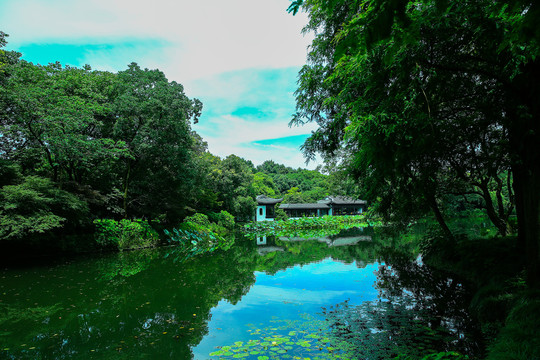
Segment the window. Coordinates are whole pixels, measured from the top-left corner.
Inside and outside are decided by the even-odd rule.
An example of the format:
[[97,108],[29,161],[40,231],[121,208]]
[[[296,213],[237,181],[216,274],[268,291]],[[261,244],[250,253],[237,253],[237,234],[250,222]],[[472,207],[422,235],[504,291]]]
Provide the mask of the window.
[[262,216],[263,216],[263,210],[262,206],[259,210],[259,215]]

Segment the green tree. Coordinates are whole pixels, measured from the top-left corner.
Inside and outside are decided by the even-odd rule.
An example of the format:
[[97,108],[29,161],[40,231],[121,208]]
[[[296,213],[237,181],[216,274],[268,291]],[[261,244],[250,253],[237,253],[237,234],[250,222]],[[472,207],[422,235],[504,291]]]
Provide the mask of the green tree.
[[[514,1],[511,6],[481,0],[464,2],[424,1],[420,2],[400,1],[395,2],[375,1],[356,2],[307,0],[294,2],[291,11],[303,7],[311,18],[305,30],[317,32],[307,64],[301,71],[297,99],[298,113],[293,122],[316,121],[320,128],[305,142],[304,149],[308,156],[321,151],[327,158],[342,153],[352,172],[372,199],[380,198],[379,209],[388,214],[415,215],[431,209],[445,231],[451,236],[441,210],[441,199],[447,193],[477,194],[481,197],[488,214],[501,233],[506,233],[506,221],[515,201],[520,238],[527,257],[530,284],[540,283],[540,191],[540,169],[538,83],[531,80],[539,74],[538,31],[531,31],[531,17],[538,13],[538,5],[525,1]],[[513,175],[506,184],[502,181],[508,170]],[[505,193],[509,201],[499,201]]]
[[70,230],[80,224],[81,219],[89,218],[88,207],[86,203],[74,195],[58,188],[48,179],[28,175],[21,183],[3,186],[0,190],[0,240],[22,240],[34,234],[42,234],[52,230],[65,227],[64,222],[68,222]]
[[255,190],[252,185],[253,183],[253,175],[254,167],[252,163],[235,155],[229,155],[222,161],[219,174],[220,178],[216,179],[220,198],[223,204],[223,209],[234,215],[236,219],[246,221],[251,219],[255,211],[256,205],[255,199],[256,195]]
[[10,69],[10,76],[6,82],[4,96],[5,107],[2,133],[7,143],[1,148],[5,156],[14,159],[23,164],[24,168],[44,174],[54,181],[74,181],[82,185],[98,163],[112,157],[119,157],[123,150],[123,143],[116,143],[110,139],[101,137],[99,133],[100,119],[106,112],[105,101],[97,88],[96,78],[110,75],[103,73],[91,72],[90,68],[80,69],[68,67],[63,68],[59,63],[51,64],[46,66],[34,65],[25,61],[20,61]]
[[203,106],[198,99],[191,100],[184,94],[183,86],[175,82],[169,82],[163,73],[158,70],[142,69],[133,62],[126,71],[119,72],[115,90],[117,94],[112,105],[115,120],[111,135],[115,140],[124,142],[129,150],[129,156],[122,157],[123,163],[120,170],[122,180],[123,208],[126,216],[144,216],[155,217],[164,214],[169,220],[176,219],[185,214],[185,207],[194,184],[193,141],[189,120],[197,121]]
[[284,203],[306,203],[306,202],[302,193],[298,187],[293,187],[287,191],[284,196]]
[[276,197],[276,187],[272,177],[266,174],[261,172],[256,172],[253,177],[253,184],[254,190],[257,195],[265,195],[271,197]]

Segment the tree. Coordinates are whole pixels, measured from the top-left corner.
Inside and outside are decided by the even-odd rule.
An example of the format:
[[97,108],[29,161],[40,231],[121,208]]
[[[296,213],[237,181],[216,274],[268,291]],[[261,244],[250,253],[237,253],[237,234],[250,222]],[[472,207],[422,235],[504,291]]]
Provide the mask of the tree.
[[100,125],[100,119],[107,111],[102,95],[97,88],[97,77],[104,77],[110,74],[91,72],[89,68],[81,69],[67,67],[63,68],[59,63],[51,64],[46,66],[34,65],[25,61],[20,61],[10,68],[10,76],[6,81],[4,99],[6,105],[2,131],[3,137],[7,140],[2,148],[4,155],[21,163],[24,168],[34,171],[41,171],[55,181],[74,181],[82,185],[98,163],[107,159],[120,156],[123,150],[123,143],[116,143],[107,138],[102,138],[98,132]]
[[254,190],[257,195],[265,195],[271,197],[277,196],[276,191],[276,187],[273,180],[271,176],[261,172],[258,172],[254,174],[253,180],[253,184]]
[[253,173],[254,167],[252,163],[235,155],[229,155],[220,163],[220,171],[214,175],[219,175],[216,181],[219,198],[223,205],[223,209],[234,215],[236,219],[245,221],[250,220],[255,212],[256,204],[255,199],[256,195],[255,190],[252,185],[253,183]]
[[[515,203],[518,220],[518,231],[527,259],[528,280],[531,285],[540,285],[540,149],[537,145],[540,134],[538,83],[533,81],[540,69],[538,50],[539,31],[531,25],[533,16],[539,13],[538,4],[528,1],[515,1],[508,5],[482,0],[462,2],[429,1],[367,1],[359,2],[306,0],[293,3],[292,12],[302,8],[309,13],[310,21],[304,30],[317,32],[306,65],[301,71],[297,100],[298,112],[292,122],[316,121],[320,127],[303,145],[308,157],[320,151],[327,159],[342,151],[351,172],[373,199],[380,198],[379,209],[387,215],[399,214],[409,216],[431,209],[444,230],[451,237],[441,209],[441,199],[448,193],[479,194],[488,214],[501,233],[506,233],[508,216]],[[505,193],[509,201],[500,201]],[[510,171],[507,183],[502,181]]]
[[49,180],[34,176],[28,176],[20,183],[3,186],[0,190],[0,240],[23,240],[34,234],[42,234],[51,230],[65,227],[64,222],[68,222],[71,228],[75,227],[88,217],[88,207],[86,203],[74,195],[58,188]]
[[175,82],[169,82],[163,73],[158,70],[141,69],[137,64],[133,63],[126,70],[118,73],[118,80],[115,86],[116,95],[112,106],[115,120],[110,135],[114,140],[125,142],[130,156],[125,156],[120,171],[122,180],[123,208],[126,215],[156,217],[163,214],[170,220],[178,218],[185,214],[185,207],[194,184],[194,173],[192,157],[193,140],[189,120],[197,121],[203,106],[198,99],[191,100],[184,94],[183,86]]

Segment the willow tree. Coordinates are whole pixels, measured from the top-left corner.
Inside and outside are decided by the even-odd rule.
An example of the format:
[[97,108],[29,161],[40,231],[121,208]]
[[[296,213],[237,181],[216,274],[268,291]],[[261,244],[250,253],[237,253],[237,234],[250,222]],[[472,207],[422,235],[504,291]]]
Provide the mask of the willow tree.
[[339,153],[351,172],[374,198],[379,198],[379,210],[388,215],[412,216],[431,209],[444,230],[451,236],[440,208],[443,195],[453,193],[476,195],[480,197],[491,219],[502,235],[508,231],[508,217],[515,204],[520,241],[527,258],[528,282],[537,286],[540,282],[540,141],[539,84],[533,80],[539,76],[539,33],[531,21],[539,14],[538,5],[531,1],[498,2],[483,0],[452,2],[439,0],[411,1],[381,1],[308,0],[294,2],[290,11],[306,10],[310,20],[305,30],[316,33],[306,65],[301,71],[297,96],[297,113],[292,123],[315,121],[320,126],[302,147],[308,157],[320,152],[329,159]]

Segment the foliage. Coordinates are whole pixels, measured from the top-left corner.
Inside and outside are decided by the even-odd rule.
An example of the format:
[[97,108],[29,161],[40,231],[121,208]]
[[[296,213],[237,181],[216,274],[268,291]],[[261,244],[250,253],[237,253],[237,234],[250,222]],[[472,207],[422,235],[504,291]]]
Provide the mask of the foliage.
[[40,234],[63,227],[66,221],[71,220],[72,227],[89,215],[87,205],[76,196],[57,187],[50,180],[36,176],[27,176],[20,184],[3,186],[0,190],[0,240],[20,240],[33,234]]
[[337,157],[347,165],[352,176],[358,180],[367,197],[387,218],[400,217],[415,218],[431,210],[447,235],[451,233],[445,222],[443,203],[449,196],[459,196],[463,204],[470,202],[483,207],[501,235],[511,233],[508,219],[515,207],[523,252],[528,258],[528,283],[534,286],[540,284],[539,232],[540,174],[538,83],[531,80],[540,72],[538,30],[532,30],[531,19],[540,11],[534,1],[513,1],[512,5],[484,0],[457,2],[431,0],[419,1],[370,1],[360,2],[307,0],[294,2],[291,12],[303,8],[310,18],[305,30],[316,33],[306,64],[301,71],[297,99],[297,113],[292,123],[315,122],[320,126],[305,143],[303,149],[309,157],[318,152],[328,159]]
[[[263,177],[268,186],[266,195],[272,197],[284,197],[284,201],[290,203],[308,203],[317,201],[329,195],[352,195],[351,189],[346,189],[341,185],[341,181],[334,181],[334,176],[333,171],[328,171],[331,175],[326,175],[320,172],[320,169],[315,170],[295,169],[267,160],[257,167],[256,177]],[[266,193],[259,191],[257,195]],[[275,195],[270,194],[275,193]]]
[[207,253],[211,253],[220,249],[226,251],[234,244],[234,238],[230,236],[228,237],[223,237],[215,233],[206,226],[192,222],[184,222],[179,229],[173,227],[172,232],[165,230],[164,231],[168,238],[170,244],[177,246],[178,250],[171,253],[174,257],[175,261],[185,261],[191,258]]
[[494,343],[490,345],[489,351],[487,359],[491,360],[514,359],[534,359],[540,357],[540,324],[537,318],[532,315],[540,313],[540,302],[536,296],[525,295],[512,309],[508,315],[505,326],[501,331]]
[[261,233],[268,232],[278,232],[283,231],[291,233],[297,230],[314,229],[320,229],[335,228],[340,230],[346,228],[361,226],[370,226],[363,215],[355,215],[353,216],[333,216],[311,217],[307,217],[295,219],[290,219],[281,221],[263,222],[249,223],[244,225],[244,229],[249,232]]
[[223,209],[220,213],[210,213],[209,216],[201,213],[196,213],[192,215],[185,218],[184,221],[185,224],[198,225],[198,228],[207,230],[207,231],[215,233],[219,235],[224,235],[230,233],[234,229],[235,225],[234,216]]
[[231,231],[234,229],[235,225],[235,220],[233,215],[224,210],[223,210],[218,213],[211,213],[210,216],[213,222],[214,222],[218,225],[217,226],[227,231]]
[[[62,235],[69,236],[84,231],[89,231],[92,217],[105,218],[124,216],[159,219],[165,222],[177,221],[186,215],[186,209],[196,186],[195,155],[204,150],[205,145],[191,129],[190,121],[197,121],[203,106],[198,99],[188,99],[181,84],[169,81],[161,71],[144,69],[133,63],[124,71],[113,73],[92,70],[89,66],[77,68],[54,63],[47,65],[36,65],[19,58],[21,54],[0,50],[1,77],[0,108],[0,172],[2,176],[1,186],[16,186],[3,189],[9,192],[17,191],[21,195],[26,183],[33,182],[39,177],[58,189],[58,201],[32,195],[26,190],[26,200],[36,202],[34,215],[16,215],[14,208],[5,214],[6,228],[20,229],[8,236],[20,238],[23,233],[42,233],[49,234],[62,228]],[[5,34],[1,33],[0,48],[5,45]]]
[[289,218],[285,210],[279,208],[276,205],[277,209],[275,209],[275,215],[276,213],[275,221],[287,221]]
[[194,215],[189,216],[184,219],[184,222],[189,222],[203,226],[208,226],[210,225],[210,221],[207,215],[199,213],[195,213]]
[[253,164],[249,161],[245,160],[235,155],[230,155],[223,159],[208,153],[199,154],[200,170],[202,173],[200,183],[197,191],[201,194],[201,198],[194,202],[195,211],[209,214],[212,213],[219,213],[222,209],[233,215],[237,221],[247,221],[252,219],[256,206],[255,198],[257,194],[255,188],[262,186],[256,180],[254,183]]
[[470,312],[481,324],[482,333],[487,342],[488,352],[487,359],[503,359],[507,358],[526,359],[537,357],[538,341],[538,320],[530,315],[537,312],[538,302],[536,293],[527,291],[524,263],[516,238],[512,237],[478,238],[470,238],[462,236],[450,240],[439,234],[433,234],[425,239],[422,245],[423,260],[428,264],[461,277],[474,285],[474,293],[468,306]]
[[129,152],[129,156],[123,157],[119,171],[122,180],[123,208],[126,213],[130,212],[137,216],[145,216],[154,217],[164,213],[169,221],[177,219],[183,215],[193,185],[192,149],[194,145],[189,120],[196,122],[202,109],[202,104],[197,99],[191,100],[184,94],[182,85],[168,80],[160,70],[141,69],[137,64],[131,63],[127,70],[117,73],[114,91],[118,94],[111,105],[114,119],[109,136],[118,141],[124,142]]
[[152,247],[156,246],[159,241],[159,236],[157,233],[146,220],[135,220],[131,221],[127,219],[123,219],[119,222],[112,219],[97,219],[93,221],[96,228],[95,241],[101,246],[105,248],[113,248],[122,251],[141,248]]
[[270,197],[276,197],[276,187],[274,183],[273,178],[269,175],[262,172],[258,172],[254,174],[253,181],[253,186],[255,191],[257,195],[264,195]]

